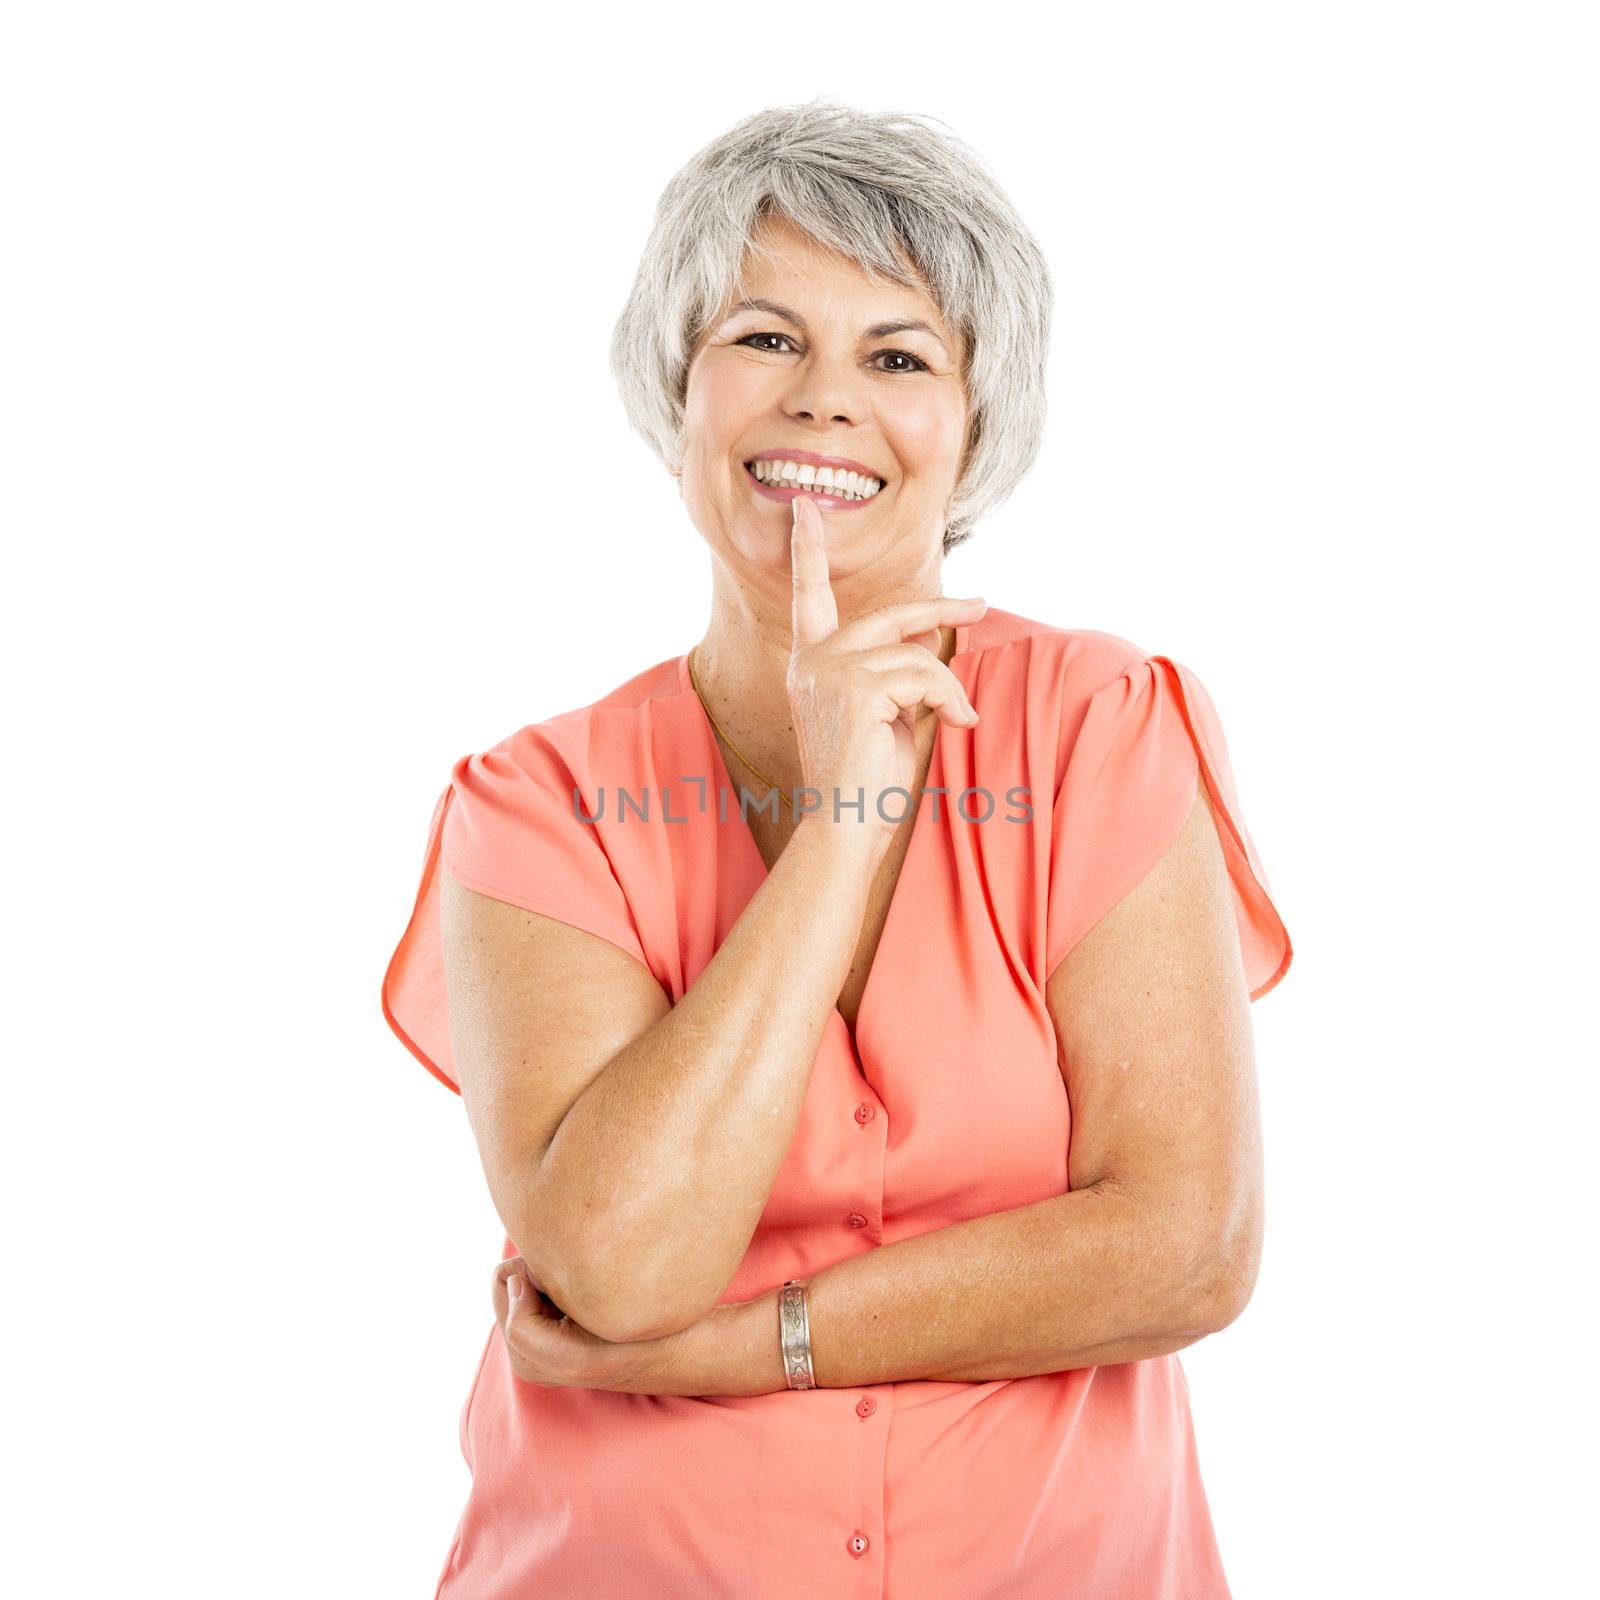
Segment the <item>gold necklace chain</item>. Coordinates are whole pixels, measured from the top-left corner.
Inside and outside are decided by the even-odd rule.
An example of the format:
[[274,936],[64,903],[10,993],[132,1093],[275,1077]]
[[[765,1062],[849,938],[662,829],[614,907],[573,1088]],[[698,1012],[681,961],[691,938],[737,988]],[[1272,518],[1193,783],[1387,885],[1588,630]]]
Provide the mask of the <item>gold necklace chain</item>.
[[706,715],[715,730],[737,757],[763,784],[778,791],[780,799],[788,805],[792,814],[799,815],[793,799],[787,795],[740,751],[715,719],[700,689],[694,663],[695,650],[691,649],[686,658],[692,685]]
[[780,799],[789,805],[791,813],[798,815],[793,799],[785,795],[782,790],[739,751],[714,717],[700,690],[694,663],[694,649],[690,650],[687,659],[688,669],[692,684],[705,712],[713,727],[736,756],[760,781],[771,789],[777,789]]

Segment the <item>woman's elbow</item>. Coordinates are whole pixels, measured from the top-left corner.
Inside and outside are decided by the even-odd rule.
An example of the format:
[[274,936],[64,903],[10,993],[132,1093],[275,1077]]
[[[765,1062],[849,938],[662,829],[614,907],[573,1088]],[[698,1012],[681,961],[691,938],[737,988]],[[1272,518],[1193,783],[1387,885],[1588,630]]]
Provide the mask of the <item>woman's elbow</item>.
[[581,1316],[574,1318],[591,1332],[611,1343],[635,1343],[665,1338],[685,1331],[696,1324],[715,1307],[688,1305],[646,1297],[592,1308],[595,1323],[585,1322]]
[[622,1281],[605,1266],[605,1250],[575,1251],[563,1265],[547,1256],[542,1262],[526,1255],[532,1278],[560,1310],[587,1331],[610,1343],[636,1343],[667,1337],[693,1326],[714,1307],[637,1282]]
[[637,1311],[617,1291],[618,1286],[593,1269],[599,1258],[596,1252],[580,1247],[562,1246],[549,1225],[541,1227],[527,1226],[509,1231],[525,1263],[528,1277],[557,1310],[587,1331],[608,1342],[629,1342],[646,1336],[632,1331],[638,1323]]
[[1211,1268],[1186,1308],[1187,1321],[1194,1327],[1196,1339],[1221,1331],[1241,1315],[1251,1299],[1259,1272],[1261,1249],[1258,1235],[1242,1241],[1213,1242],[1209,1249]]

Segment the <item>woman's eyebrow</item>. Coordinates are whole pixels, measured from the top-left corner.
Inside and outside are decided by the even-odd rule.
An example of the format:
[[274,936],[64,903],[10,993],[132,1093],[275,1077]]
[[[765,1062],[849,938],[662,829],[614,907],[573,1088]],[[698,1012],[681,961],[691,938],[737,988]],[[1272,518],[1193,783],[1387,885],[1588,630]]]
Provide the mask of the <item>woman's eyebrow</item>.
[[[948,348],[937,332],[925,321],[907,318],[885,321],[871,325],[863,331],[862,337],[868,339],[884,337],[903,331],[917,331],[929,334],[949,356]],[[740,299],[729,310],[727,320],[739,312],[747,310],[761,311],[784,320],[804,332],[807,328],[805,320],[792,310],[767,299]]]

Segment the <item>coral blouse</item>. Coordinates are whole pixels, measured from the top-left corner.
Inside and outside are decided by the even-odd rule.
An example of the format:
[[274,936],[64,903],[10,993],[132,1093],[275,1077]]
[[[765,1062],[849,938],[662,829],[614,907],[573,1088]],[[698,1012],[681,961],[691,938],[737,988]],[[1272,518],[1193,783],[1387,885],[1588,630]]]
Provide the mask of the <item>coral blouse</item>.
[[[908,1381],[738,1397],[674,1397],[531,1385],[514,1377],[493,1321],[459,1425],[472,1484],[436,1592],[453,1600],[523,1600],[534,1596],[670,1600],[1062,1600],[1212,1600],[1229,1595],[1199,1471],[1185,1376],[1176,1355],[988,1382]],[[1207,691],[1186,667],[1102,631],[1058,628],[993,608],[958,631],[951,667],[982,716],[972,730],[939,724],[923,797],[858,1013],[854,1039],[837,1009],[825,1025],[792,1144],[726,1302],[747,1300],[862,1251],[1067,1192],[1070,1109],[1046,1001],[1046,979],[1076,941],[1146,873],[1179,834],[1203,777],[1219,824],[1250,998],[1259,998],[1285,974],[1293,951],[1240,811],[1221,728]],[[448,1033],[438,914],[439,866],[473,890],[576,926],[629,952],[677,1003],[712,957],[768,873],[682,656],[649,667],[592,704],[524,727],[487,751],[460,758],[434,808],[416,904],[382,981],[383,1014],[397,1035],[442,1083],[459,1092]]]

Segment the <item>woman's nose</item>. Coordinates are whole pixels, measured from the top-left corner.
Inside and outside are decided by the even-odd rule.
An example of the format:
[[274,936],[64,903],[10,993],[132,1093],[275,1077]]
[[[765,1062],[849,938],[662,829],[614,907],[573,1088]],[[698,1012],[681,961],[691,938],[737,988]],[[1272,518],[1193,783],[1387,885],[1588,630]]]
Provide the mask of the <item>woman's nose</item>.
[[865,414],[865,405],[859,391],[861,380],[850,359],[831,360],[812,356],[793,374],[786,399],[786,407],[795,418],[805,420],[825,417],[832,422],[850,423]]

